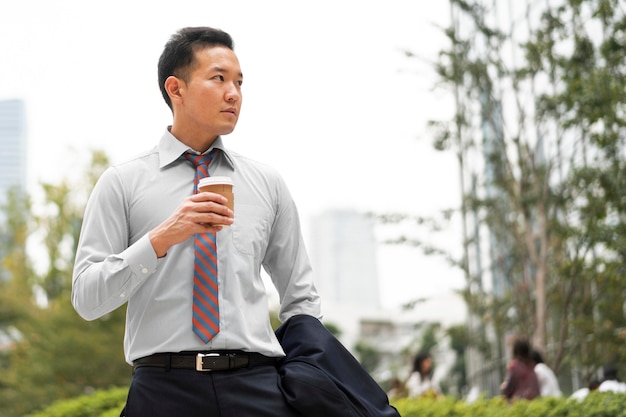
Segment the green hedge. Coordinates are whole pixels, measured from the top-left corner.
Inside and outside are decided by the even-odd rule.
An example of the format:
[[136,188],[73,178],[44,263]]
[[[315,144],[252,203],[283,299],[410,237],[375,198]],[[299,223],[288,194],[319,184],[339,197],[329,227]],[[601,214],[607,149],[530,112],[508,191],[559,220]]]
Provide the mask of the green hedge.
[[452,398],[426,399],[399,399],[392,403],[398,410],[402,417],[626,417],[626,394],[601,393],[593,392],[583,401],[579,401],[566,398],[541,398],[530,401],[519,401],[509,405],[503,398],[480,399],[472,403],[466,403]]
[[128,387],[118,387],[105,390],[100,390],[92,394],[65,400],[59,400],[43,410],[35,413],[30,414],[24,417],[119,417],[121,411],[125,403],[128,391]]
[[[399,399],[391,402],[403,417],[626,417],[626,394],[601,393],[593,392],[583,402],[569,399],[542,398],[531,401],[519,401],[510,405],[501,398],[480,399],[472,403],[467,403],[448,397],[433,399]],[[126,399],[128,387],[122,387],[98,391],[93,394],[56,402],[44,410],[24,417],[118,417]]]

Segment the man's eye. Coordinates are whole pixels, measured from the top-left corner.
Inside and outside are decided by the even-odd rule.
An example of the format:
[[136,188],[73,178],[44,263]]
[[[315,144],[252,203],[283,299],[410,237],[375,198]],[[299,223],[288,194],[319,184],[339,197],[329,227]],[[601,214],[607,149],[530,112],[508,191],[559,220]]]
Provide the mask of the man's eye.
[[217,75],[212,78],[220,81],[224,81],[224,76],[222,75]]
[[242,86],[243,82],[243,80],[238,80],[237,82],[238,86]]

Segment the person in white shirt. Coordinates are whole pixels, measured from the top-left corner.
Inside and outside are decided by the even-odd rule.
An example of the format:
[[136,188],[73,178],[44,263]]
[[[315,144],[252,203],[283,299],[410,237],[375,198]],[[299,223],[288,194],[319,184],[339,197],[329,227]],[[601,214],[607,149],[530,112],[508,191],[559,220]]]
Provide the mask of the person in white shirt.
[[533,349],[531,352],[531,357],[534,363],[534,370],[539,382],[540,390],[541,397],[561,397],[562,393],[556,376],[552,369],[546,364],[541,353],[537,350]]
[[603,368],[603,380],[598,388],[598,392],[605,392],[626,393],[626,384],[620,381],[619,382],[617,368],[613,365],[608,365]]
[[421,352],[415,356],[414,360],[413,369],[406,383],[406,387],[409,397],[430,396],[436,397],[441,395],[441,391],[439,386],[436,381],[433,380],[433,363],[431,355],[426,352]]
[[573,392],[570,398],[580,401],[584,400],[588,396],[590,392],[597,390],[600,384],[599,380],[593,377],[590,381],[587,387],[581,388]]

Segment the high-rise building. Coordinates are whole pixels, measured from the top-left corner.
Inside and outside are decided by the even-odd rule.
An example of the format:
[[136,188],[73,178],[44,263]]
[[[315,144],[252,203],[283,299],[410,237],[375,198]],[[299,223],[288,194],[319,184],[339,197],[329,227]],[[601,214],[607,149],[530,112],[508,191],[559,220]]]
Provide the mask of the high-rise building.
[[[4,206],[7,201],[7,195],[10,189],[15,188],[21,191],[25,191],[26,187],[27,161],[26,122],[24,101],[16,99],[9,100],[0,100],[0,206]],[[4,222],[4,213],[0,214],[0,220]]]
[[311,237],[308,245],[316,279],[316,284],[322,298],[324,321],[338,326],[341,333],[340,339],[348,349],[353,349],[352,344],[357,340],[360,319],[374,317],[379,313],[381,304],[379,294],[377,251],[373,220],[361,213],[351,210],[330,210],[316,216],[312,220]]
[[347,305],[367,313],[377,313],[380,307],[376,253],[376,242],[373,230],[373,221],[365,215],[355,211],[343,210],[332,210],[323,213],[313,218],[312,241],[310,245],[312,258],[315,269],[319,290],[324,300],[328,303]]

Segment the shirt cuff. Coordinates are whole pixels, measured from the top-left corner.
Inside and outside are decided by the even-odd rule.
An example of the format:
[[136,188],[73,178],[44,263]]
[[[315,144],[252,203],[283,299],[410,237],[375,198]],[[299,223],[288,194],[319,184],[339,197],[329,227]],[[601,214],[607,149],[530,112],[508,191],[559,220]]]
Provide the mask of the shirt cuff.
[[141,278],[145,278],[152,274],[156,271],[157,263],[157,258],[147,233],[144,236],[125,250],[123,256],[126,260],[127,264],[136,276]]

